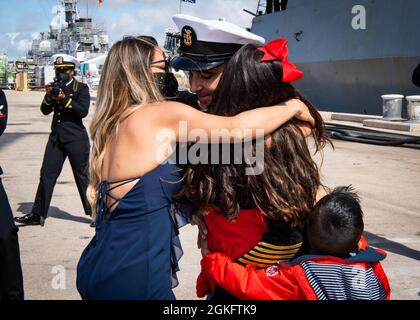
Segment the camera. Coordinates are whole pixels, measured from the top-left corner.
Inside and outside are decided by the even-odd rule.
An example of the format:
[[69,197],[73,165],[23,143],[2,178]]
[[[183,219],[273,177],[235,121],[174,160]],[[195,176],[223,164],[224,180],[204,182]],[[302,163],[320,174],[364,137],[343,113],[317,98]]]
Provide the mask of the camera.
[[51,91],[51,95],[54,97],[58,97],[60,93],[60,89],[61,91],[64,87],[63,84],[59,81],[56,80],[49,85],[52,87]]

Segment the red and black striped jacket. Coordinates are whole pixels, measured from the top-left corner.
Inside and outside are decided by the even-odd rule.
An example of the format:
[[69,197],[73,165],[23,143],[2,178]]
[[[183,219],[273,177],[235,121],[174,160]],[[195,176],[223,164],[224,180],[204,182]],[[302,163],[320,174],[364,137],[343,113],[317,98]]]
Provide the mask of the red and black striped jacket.
[[343,259],[330,256],[323,256],[305,255],[297,258],[287,263],[281,263],[265,268],[259,268],[249,265],[242,265],[227,255],[220,253],[210,253],[204,256],[201,263],[202,267],[202,274],[214,285],[218,285],[237,297],[244,300],[389,300],[391,291],[387,277],[380,263],[386,256],[385,252],[379,249],[373,249],[365,244],[356,255]]

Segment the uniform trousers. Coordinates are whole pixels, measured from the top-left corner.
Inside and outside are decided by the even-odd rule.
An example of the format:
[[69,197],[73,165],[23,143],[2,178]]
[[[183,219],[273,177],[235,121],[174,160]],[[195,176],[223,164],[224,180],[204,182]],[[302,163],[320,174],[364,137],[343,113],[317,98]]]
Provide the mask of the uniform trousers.
[[57,180],[62,170],[65,161],[68,156],[70,163],[81,200],[86,215],[91,215],[91,208],[87,199],[86,193],[89,181],[88,168],[90,145],[88,140],[84,140],[61,143],[50,138],[47,144],[42,165],[39,184],[36,195],[35,201],[32,212],[46,218],[50,204],[54,188]]
[[18,229],[14,224],[12,211],[0,177],[0,300],[20,300],[24,298],[23,280],[20,257],[20,253],[18,239]]

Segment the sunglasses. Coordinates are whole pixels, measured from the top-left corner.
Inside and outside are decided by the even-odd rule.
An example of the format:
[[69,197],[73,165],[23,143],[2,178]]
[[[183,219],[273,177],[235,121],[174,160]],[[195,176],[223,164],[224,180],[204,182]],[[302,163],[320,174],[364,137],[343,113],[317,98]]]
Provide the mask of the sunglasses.
[[[164,59],[153,61],[152,60],[151,65],[162,63],[164,63],[164,68],[166,72],[169,71],[170,65],[172,59],[170,56],[166,56],[164,53]],[[142,36],[136,36],[138,37],[132,36],[125,36],[124,35],[123,40],[139,40],[150,45],[155,45],[153,42],[147,39],[142,38]]]
[[169,70],[170,64],[170,63],[172,59],[170,56],[169,56],[165,57],[165,58],[161,60],[153,61],[152,60],[151,65],[160,63],[164,63],[165,65],[165,70]]

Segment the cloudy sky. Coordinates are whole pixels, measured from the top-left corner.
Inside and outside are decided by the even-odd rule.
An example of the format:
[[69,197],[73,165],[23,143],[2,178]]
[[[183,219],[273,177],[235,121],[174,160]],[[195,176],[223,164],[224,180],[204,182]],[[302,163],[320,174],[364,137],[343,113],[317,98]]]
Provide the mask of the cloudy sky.
[[[79,0],[80,17],[86,16],[88,1],[89,13],[96,23],[104,24],[112,42],[126,35],[148,34],[157,38],[162,45],[166,28],[175,28],[171,16],[179,12],[179,0],[104,0],[103,4],[99,7],[98,0]],[[4,52],[14,58],[24,56],[30,45],[33,38],[38,36],[40,31],[48,31],[51,22],[55,14],[55,7],[62,1],[58,0],[0,0],[0,53]],[[242,11],[247,9],[255,13],[258,1],[254,0],[196,0],[196,4],[182,2],[182,13],[195,15],[202,18],[211,19],[224,18],[243,27],[247,27],[251,25],[252,16]]]

